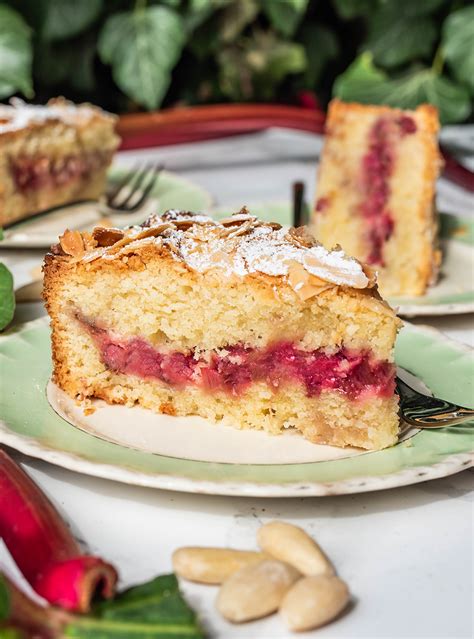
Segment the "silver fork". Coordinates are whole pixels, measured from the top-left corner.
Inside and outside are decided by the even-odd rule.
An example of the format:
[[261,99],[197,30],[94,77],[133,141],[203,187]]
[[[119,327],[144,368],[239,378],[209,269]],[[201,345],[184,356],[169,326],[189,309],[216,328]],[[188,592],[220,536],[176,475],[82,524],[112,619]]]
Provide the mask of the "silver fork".
[[136,165],[130,170],[126,172],[116,185],[106,195],[106,203],[108,207],[120,213],[130,213],[139,209],[146,201],[149,197],[158,180],[160,174],[163,169],[163,165],[159,164],[148,163],[143,167]]
[[433,428],[441,428],[458,424],[474,418],[474,409],[468,409],[438,398],[425,395],[415,390],[398,377],[396,380],[397,389],[400,399],[400,415],[403,420],[409,424],[418,428],[424,429]]

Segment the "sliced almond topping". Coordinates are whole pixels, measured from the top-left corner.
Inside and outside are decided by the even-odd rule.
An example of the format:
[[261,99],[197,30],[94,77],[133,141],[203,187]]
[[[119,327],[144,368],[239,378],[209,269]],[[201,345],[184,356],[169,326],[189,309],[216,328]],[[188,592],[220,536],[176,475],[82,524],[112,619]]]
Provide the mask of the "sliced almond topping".
[[96,227],[93,231],[92,235],[93,239],[97,242],[97,246],[102,247],[107,247],[113,245],[124,237],[124,231],[114,228]]
[[84,242],[82,236],[80,232],[76,230],[72,231],[68,229],[59,237],[59,242],[62,249],[65,253],[74,257],[81,257],[85,252]]
[[289,241],[299,248],[311,248],[318,245],[317,241],[312,235],[309,231],[307,227],[304,226],[295,228],[293,227],[289,229],[285,237]]

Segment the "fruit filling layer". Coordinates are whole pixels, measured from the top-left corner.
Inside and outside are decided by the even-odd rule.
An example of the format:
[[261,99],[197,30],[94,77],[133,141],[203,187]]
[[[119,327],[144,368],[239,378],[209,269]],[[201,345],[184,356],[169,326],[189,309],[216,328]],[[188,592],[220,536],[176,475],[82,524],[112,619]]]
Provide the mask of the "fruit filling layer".
[[390,195],[390,178],[393,172],[395,160],[395,144],[399,138],[415,133],[417,129],[415,121],[407,115],[396,119],[383,117],[376,120],[370,131],[368,141],[368,149],[362,160],[361,181],[363,196],[363,201],[360,207],[360,213],[366,219],[368,228],[367,235],[367,241],[369,245],[369,251],[366,259],[369,264],[384,266],[383,249],[385,244],[393,234],[394,226],[394,220],[388,206]]
[[282,341],[270,345],[265,348],[250,348],[240,345],[232,345],[214,352],[204,360],[196,352],[160,351],[144,339],[137,337],[127,339],[119,337],[91,323],[80,320],[92,336],[100,352],[101,358],[106,367],[115,372],[132,375],[145,379],[156,379],[173,387],[197,386],[210,392],[224,391],[237,396],[242,395],[252,383],[264,381],[275,390],[289,381],[303,384],[309,397],[316,396],[326,390],[336,390],[353,399],[371,396],[391,397],[394,392],[395,366],[387,361],[378,361],[371,357],[369,352],[357,352],[343,348],[334,353],[328,354],[323,349],[308,351],[298,349],[294,343]]
[[54,159],[49,158],[43,155],[29,156],[20,156],[11,161],[11,169],[17,190],[26,191],[60,187],[87,176],[108,164],[110,157],[109,152],[93,151],[87,153],[64,156]]

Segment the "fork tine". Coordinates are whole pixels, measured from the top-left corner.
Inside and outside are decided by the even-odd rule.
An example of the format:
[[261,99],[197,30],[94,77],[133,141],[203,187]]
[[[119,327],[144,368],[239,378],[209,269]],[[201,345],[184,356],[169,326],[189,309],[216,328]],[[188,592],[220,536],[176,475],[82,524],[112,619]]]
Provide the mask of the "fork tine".
[[113,189],[107,196],[107,202],[110,204],[114,200],[121,190],[126,185],[133,180],[137,172],[141,170],[141,166],[140,163],[136,163],[130,170],[126,171],[123,177],[119,181]]
[[153,165],[149,163],[147,163],[141,172],[137,173],[133,181],[130,185],[130,190],[121,201],[115,204],[115,208],[128,210],[130,207],[128,206],[130,202],[141,188],[141,186]]
[[157,165],[153,170],[151,177],[147,185],[144,187],[141,195],[137,202],[134,203],[129,209],[130,211],[134,211],[138,209],[145,201],[155,186],[159,178],[160,174],[163,169],[163,165]]

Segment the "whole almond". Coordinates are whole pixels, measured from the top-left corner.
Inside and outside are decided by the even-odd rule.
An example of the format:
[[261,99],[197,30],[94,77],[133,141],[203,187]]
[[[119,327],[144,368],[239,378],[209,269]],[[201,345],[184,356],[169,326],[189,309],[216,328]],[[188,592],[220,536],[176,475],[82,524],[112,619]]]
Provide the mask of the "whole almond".
[[325,574],[330,575],[335,573],[334,568],[331,563],[317,543],[301,528],[285,522],[272,521],[262,526],[259,530],[257,536],[260,547],[270,555],[293,566],[302,574],[309,576]]
[[240,623],[264,617],[276,611],[279,607],[285,594],[296,580],[300,578],[300,574],[294,567],[276,560],[268,559],[247,566],[234,573],[222,585],[217,598],[216,605],[219,612],[228,620],[235,623]]
[[293,631],[305,631],[319,627],[333,620],[348,604],[350,595],[347,585],[336,576],[326,575],[307,577],[301,579],[287,592],[280,606],[280,613],[287,627]]
[[267,557],[264,553],[251,551],[244,551],[221,548],[203,547],[184,547],[175,551],[172,558],[173,566],[175,573],[185,579],[201,583],[212,584],[220,584],[232,574],[247,565],[258,562]]

